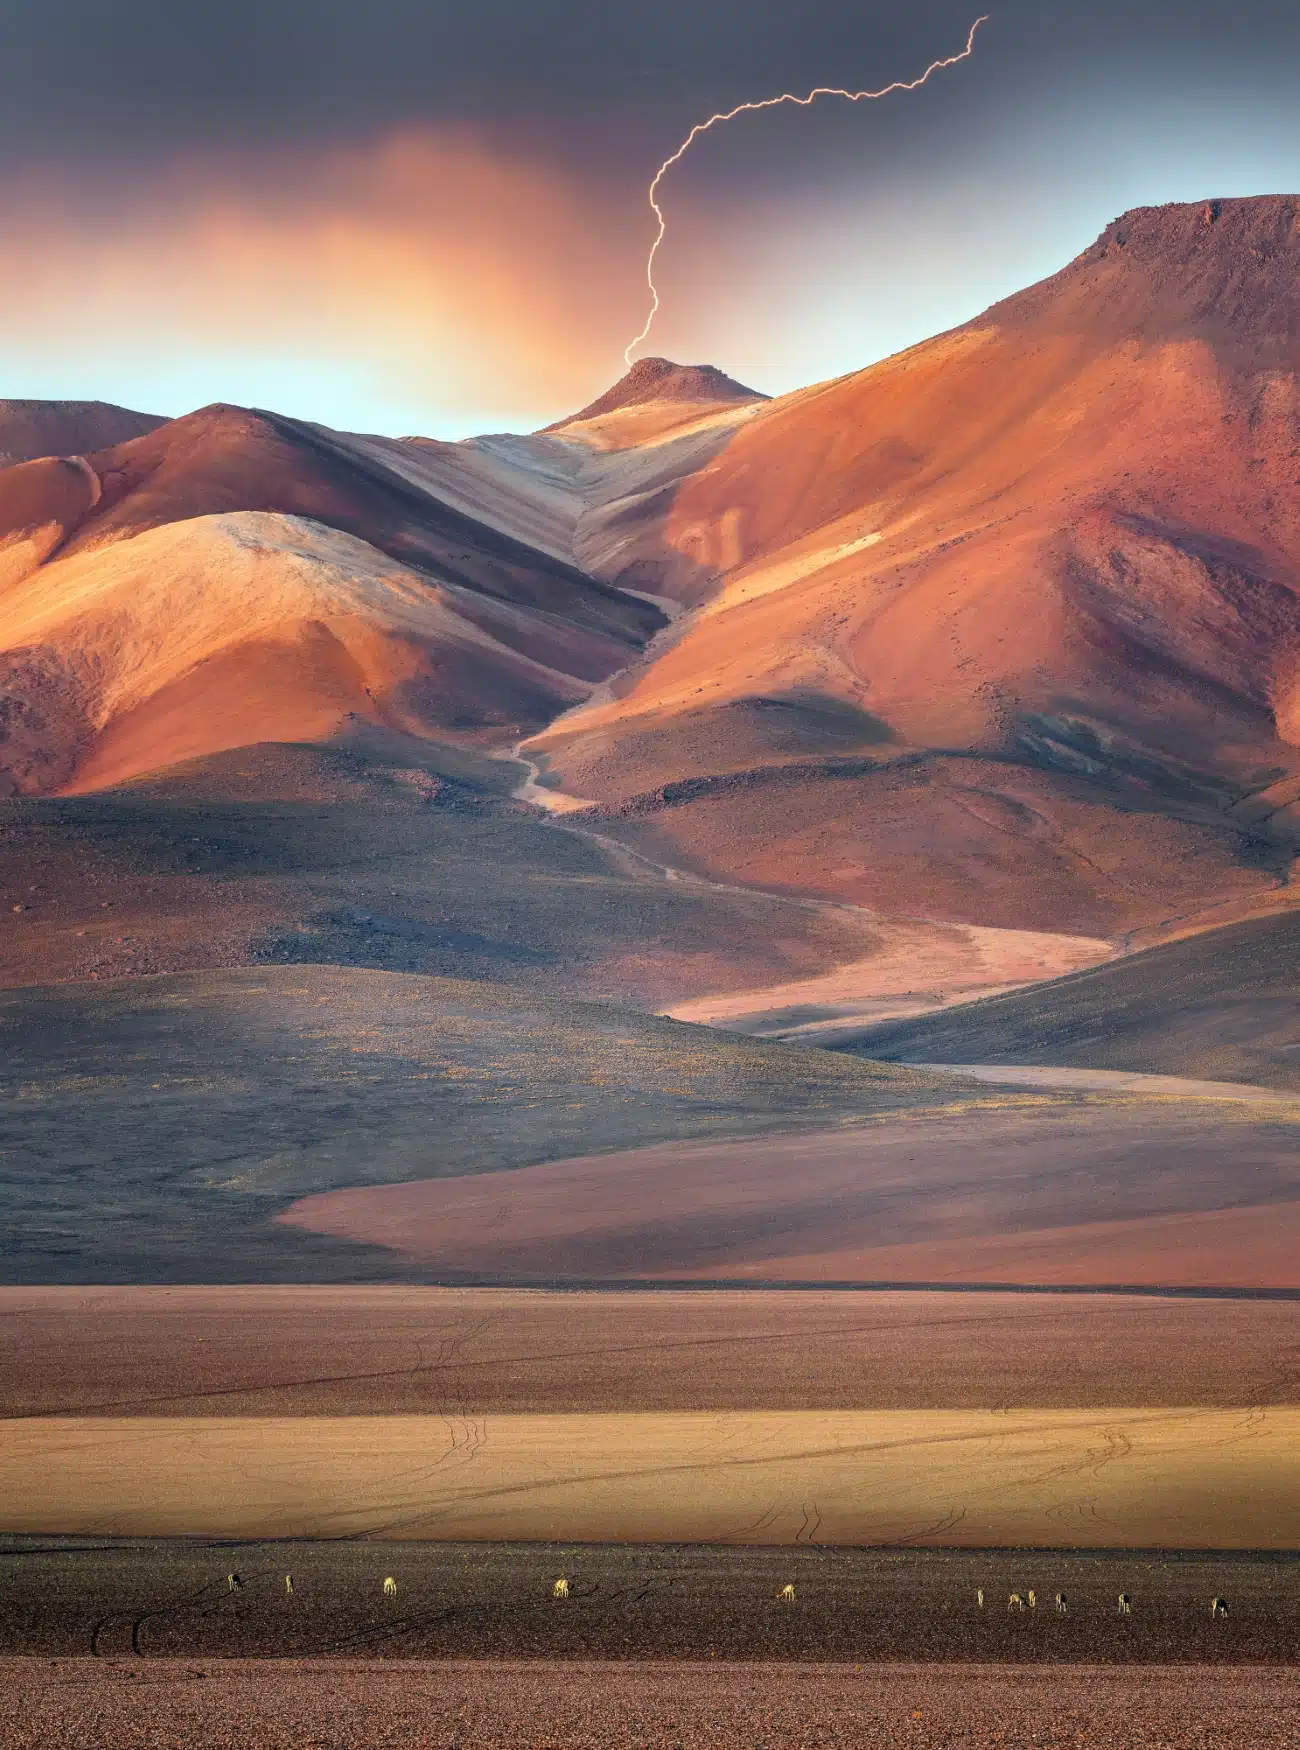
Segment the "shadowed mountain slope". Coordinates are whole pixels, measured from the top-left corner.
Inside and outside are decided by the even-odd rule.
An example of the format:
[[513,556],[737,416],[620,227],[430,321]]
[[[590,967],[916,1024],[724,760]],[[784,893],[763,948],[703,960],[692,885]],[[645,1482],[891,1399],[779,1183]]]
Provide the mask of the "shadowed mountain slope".
[[507,981],[525,988],[655,1008],[706,994],[822,975],[834,966],[873,958],[886,945],[871,919],[857,912],[671,878],[609,844],[573,834],[510,796],[522,768],[464,749],[355,725],[328,747],[273,744],[235,749],[94,795],[0,800],[0,988],[271,963],[312,963]]
[[286,966],[50,987],[0,996],[0,1224],[13,1241],[0,1252],[0,1281],[370,1281],[410,1274],[379,1249],[309,1239],[272,1221],[294,1196],[338,1186],[480,1172],[659,1138],[751,1134],[774,1126],[799,1131],[943,1098],[943,1080],[824,1052],[750,1041],[605,1005],[575,1004],[501,984],[319,966]]
[[1290,911],[1208,931],[1028,989],[956,1007],[939,1014],[878,1025],[838,1039],[838,1047],[875,1058],[941,1063],[1046,1064],[1195,1076],[1300,1091],[1300,913]]
[[99,401],[17,400],[0,400],[0,467],[41,457],[62,456],[100,450],[149,433],[166,423],[165,419]]
[[1300,199],[1265,197],[1130,212],[1061,273],[960,328],[865,371],[753,409],[719,455],[675,489],[665,538],[704,580],[695,609],[610,691],[568,714],[529,744],[562,790],[600,802],[609,828],[666,860],[731,878],[975,924],[1117,933],[1216,903],[1262,897],[1286,879],[1300,824],[1300,462]]

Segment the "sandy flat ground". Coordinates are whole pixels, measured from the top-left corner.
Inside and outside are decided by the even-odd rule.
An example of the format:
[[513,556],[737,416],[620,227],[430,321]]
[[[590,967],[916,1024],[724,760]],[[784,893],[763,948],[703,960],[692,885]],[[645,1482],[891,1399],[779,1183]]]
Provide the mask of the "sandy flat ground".
[[1300,1287],[1300,1130],[1294,1103],[1144,1099],[1118,1094],[1059,1095],[973,1089],[938,1112],[896,1113],[818,1133],[661,1145],[463,1178],[338,1190],[301,1198],[279,1220],[317,1234],[386,1247],[448,1278],[508,1281],[691,1279],[860,1283],[970,1282],[1128,1286]]
[[331,1286],[0,1288],[0,1415],[316,1415],[599,1411],[1213,1407],[1300,1404],[1300,1301],[1195,1300],[1144,1296],[806,1290],[627,1290],[618,1292]]
[[28,1418],[0,1428],[0,1529],[10,1532],[259,1538],[377,1536],[452,1539],[1249,1549],[1300,1548],[1300,1409],[1241,1410],[752,1412],[313,1418]]
[[1300,1101],[1294,1096],[1272,1088],[1251,1084],[1117,1070],[1024,1064],[917,1064],[906,1066],[953,1074],[965,1080],[1026,1088],[1063,1088],[1091,1092],[1118,1092],[1178,1099],[1221,1100],[1270,1105],[1282,1116],[1300,1114]]
[[44,1750],[55,1742],[69,1750],[162,1750],[201,1745],[207,1750],[335,1750],[392,1745],[517,1750],[773,1750],[778,1746],[908,1746],[910,1750],[968,1750],[974,1746],[1044,1750],[1151,1745],[1167,1750],[1281,1750],[1294,1744],[1300,1672],[1158,1666],[1126,1671],[1094,1666],[1030,1670],[993,1667],[620,1663],[608,1664],[134,1660],[28,1660],[0,1662],[0,1744],[7,1750]]

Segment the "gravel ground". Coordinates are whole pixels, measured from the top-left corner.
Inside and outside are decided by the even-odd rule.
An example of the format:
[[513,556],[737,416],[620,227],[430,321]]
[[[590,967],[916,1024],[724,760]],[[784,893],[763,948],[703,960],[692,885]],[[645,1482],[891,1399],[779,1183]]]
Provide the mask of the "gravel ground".
[[[1300,1665],[1300,1557],[955,1550],[899,1551],[790,1547],[332,1542],[211,1543],[199,1540],[6,1539],[0,1549],[0,1656],[135,1658],[137,1668],[157,1659],[334,1658],[729,1661],[1058,1665]],[[1012,1592],[1035,1597],[1036,1609],[1008,1610]],[[1228,1600],[1227,1620],[1210,1616],[1214,1596]],[[551,1596],[558,1577],[568,1580],[568,1598]],[[1120,1592],[1130,1595],[1131,1615],[1116,1609]],[[1067,1612],[1055,1611],[1056,1592],[1065,1595]]]
[[406,1279],[423,1270],[391,1252],[305,1235],[273,1220],[296,1198],[334,1188],[503,1169],[674,1139],[821,1129],[887,1111],[943,1103],[955,1083],[816,1049],[749,1040],[599,1003],[574,1002],[508,985],[339,966],[267,966],[254,970],[198,972],[0,992],[0,1278],[9,1283],[327,1282]]
[[1300,1671],[1151,1667],[1123,1670],[1077,1665],[1042,1671],[988,1667],[749,1664],[441,1663],[354,1661],[120,1661],[0,1660],[0,1745],[10,1750],[183,1750],[339,1750],[419,1745],[424,1750],[623,1750],[817,1750],[823,1746],[884,1746],[1067,1750],[1101,1745],[1122,1750],[1293,1750],[1300,1702]]

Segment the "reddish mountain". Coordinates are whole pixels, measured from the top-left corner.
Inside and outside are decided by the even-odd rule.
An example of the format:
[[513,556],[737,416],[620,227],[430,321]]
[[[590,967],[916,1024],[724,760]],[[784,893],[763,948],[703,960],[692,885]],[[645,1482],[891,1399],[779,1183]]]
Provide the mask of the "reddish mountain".
[[[649,360],[553,434],[452,446],[349,436],[275,415],[214,407],[107,450],[0,471],[0,649],[4,650],[2,766],[19,790],[87,788],[252,740],[319,740],[350,715],[395,730],[501,744],[524,732],[562,790],[598,804],[608,828],[670,863],[749,883],[953,924],[1112,937],[1230,908],[1243,916],[1288,878],[1300,814],[1300,499],[1297,495],[1300,200],[1274,196],[1128,213],[1062,272],[958,329],[859,374],[768,403],[714,369]],[[675,598],[691,610],[641,658],[662,616],[626,589]]]
[[592,580],[571,563],[449,503],[416,447],[348,437],[274,415],[218,405],[89,457],[37,461],[0,472],[0,770],[19,791],[96,787],[223,748],[261,741],[318,739],[352,716],[408,732],[504,742],[542,725],[631,658],[663,618],[655,608]]
[[[664,520],[663,552],[690,560],[692,598],[705,604],[607,699],[573,713],[533,742],[563,789],[602,802],[614,829],[669,860],[734,879],[968,923],[1112,933],[1261,893],[1286,880],[1300,823],[1300,395],[1300,198],[1267,197],[1132,211],[1060,273],[956,330],[860,373],[757,408],[708,467],[683,481]],[[680,587],[668,562],[662,589]]]

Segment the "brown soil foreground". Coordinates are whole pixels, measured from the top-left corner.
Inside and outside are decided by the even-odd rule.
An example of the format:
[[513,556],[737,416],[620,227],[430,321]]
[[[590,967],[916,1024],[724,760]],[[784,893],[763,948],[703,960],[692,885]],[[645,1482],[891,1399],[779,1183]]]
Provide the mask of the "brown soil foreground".
[[279,1219],[314,1233],[384,1246],[446,1275],[501,1281],[700,1279],[898,1284],[931,1282],[1300,1288],[1300,1158],[1295,1103],[1260,1106],[1100,1097],[1069,1108],[1046,1096],[988,1093],[928,1115],[895,1114],[825,1132],[710,1143],[674,1143],[475,1176],[326,1192],[300,1199]]
[[630,1290],[620,1292],[366,1287],[0,1288],[0,1415],[326,1416],[506,1412],[1058,1408],[1300,1405],[1300,1302],[942,1292]]
[[469,1540],[1283,1550],[1300,1549],[1300,1408],[1264,1410],[846,1411],[308,1418],[29,1418],[0,1428],[0,1528],[8,1532],[235,1538],[373,1537]]
[[105,1661],[32,1659],[0,1663],[0,1743],[8,1750],[91,1750],[202,1745],[205,1750],[300,1750],[305,1743],[326,1750],[416,1743],[438,1750],[473,1744],[479,1750],[623,1750],[764,1750],[777,1746],[906,1746],[914,1750],[996,1745],[1002,1750],[1159,1745],[1168,1750],[1284,1750],[1293,1745],[1300,1673],[1284,1670],[1058,1667],[1050,1672],[904,1665],[882,1669],[718,1664],[429,1664],[398,1662]]

